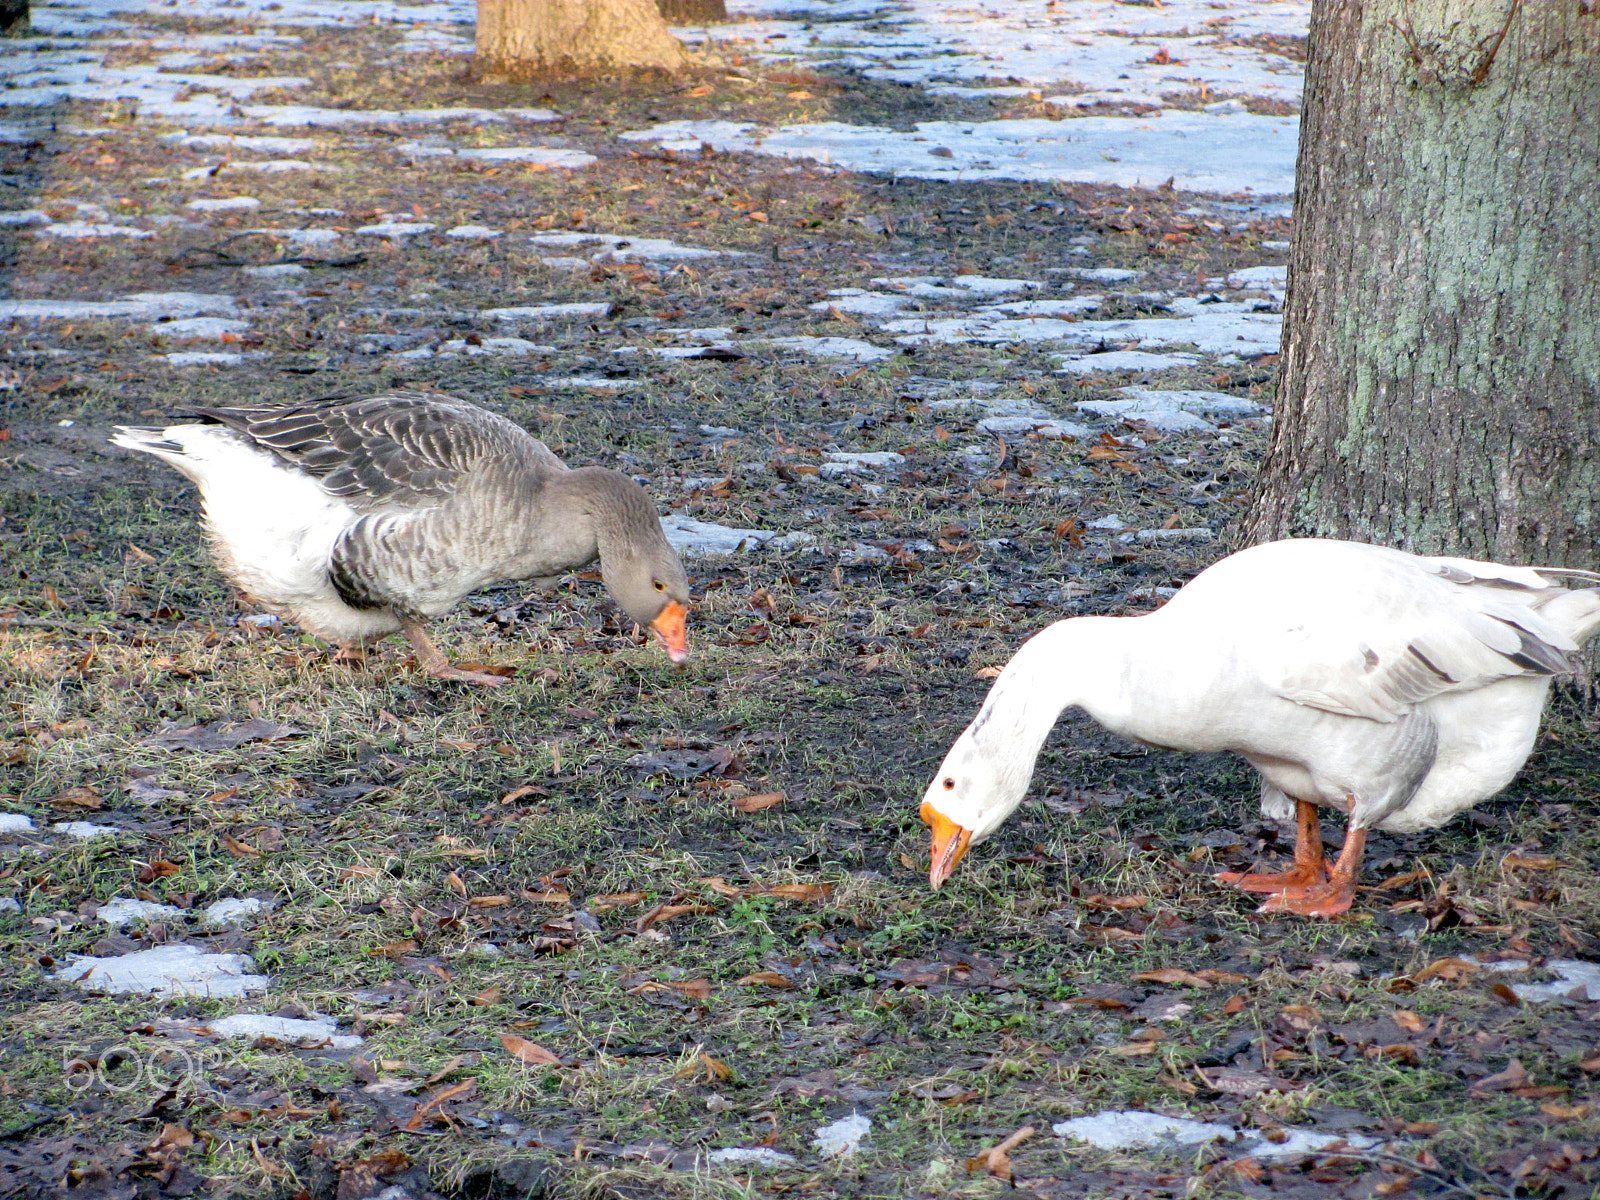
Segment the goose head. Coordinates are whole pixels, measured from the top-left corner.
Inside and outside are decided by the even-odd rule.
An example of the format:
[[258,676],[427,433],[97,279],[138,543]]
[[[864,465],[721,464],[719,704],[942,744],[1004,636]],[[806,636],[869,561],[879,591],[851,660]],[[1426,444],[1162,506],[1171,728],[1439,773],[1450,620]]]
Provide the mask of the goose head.
[[983,719],[983,715],[966,730],[952,747],[926,791],[918,814],[931,831],[930,887],[938,889],[971,847],[981,843],[993,834],[1022,802],[1032,775],[1033,755],[1025,751],[1007,754],[995,745],[981,745],[974,733]]
[[686,625],[690,601],[689,583],[680,558],[667,539],[653,503],[639,485],[617,472],[592,469],[571,474],[584,476],[603,501],[597,505],[596,538],[602,579],[613,600],[633,622],[651,631],[662,644],[672,662],[682,664],[689,656]]

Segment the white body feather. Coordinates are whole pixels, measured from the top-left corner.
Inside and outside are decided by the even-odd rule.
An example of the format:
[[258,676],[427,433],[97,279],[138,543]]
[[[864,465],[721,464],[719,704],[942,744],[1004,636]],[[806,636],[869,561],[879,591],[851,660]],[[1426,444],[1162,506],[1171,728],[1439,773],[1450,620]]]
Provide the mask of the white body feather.
[[329,577],[329,558],[337,539],[361,517],[349,503],[324,491],[315,479],[221,425],[174,425],[158,432],[125,429],[112,440],[119,446],[154,455],[176,468],[200,488],[214,554],[222,571],[261,608],[295,620],[306,630],[333,642],[350,645],[400,629],[400,622],[389,609],[355,610],[340,598]]
[[1347,812],[1353,826],[1407,832],[1434,827],[1506,787],[1532,751],[1552,675],[1567,670],[1564,656],[1600,631],[1600,589],[1565,590],[1529,568],[1421,556],[1357,543],[1304,539],[1255,546],[1211,566],[1152,615],[1133,618],[1076,618],[1055,623],[1023,646],[1003,671],[974,721],[950,749],[925,801],[981,842],[1020,804],[1046,736],[1064,707],[1078,706],[1111,731],[1158,747],[1199,752],[1234,751],[1263,775],[1262,807],[1271,817],[1289,816],[1292,797]]

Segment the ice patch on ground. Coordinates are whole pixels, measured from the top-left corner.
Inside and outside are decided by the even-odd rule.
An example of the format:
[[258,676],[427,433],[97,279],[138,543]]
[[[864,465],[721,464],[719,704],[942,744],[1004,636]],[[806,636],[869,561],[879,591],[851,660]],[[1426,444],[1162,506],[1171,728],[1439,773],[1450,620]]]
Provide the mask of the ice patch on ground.
[[794,1156],[768,1147],[743,1148],[737,1147],[712,1151],[708,1156],[708,1162],[713,1165],[757,1166],[772,1169],[779,1169],[795,1165],[798,1161]]
[[1104,283],[1118,283],[1141,277],[1144,273],[1137,270],[1108,267],[1100,268],[1074,268],[1071,273],[1077,277],[1088,281]]
[[270,1038],[283,1043],[326,1042],[333,1050],[352,1049],[363,1045],[364,1039],[358,1035],[337,1033],[337,1022],[331,1018],[299,1019],[248,1013],[241,1013],[209,1022],[208,1027],[214,1034],[226,1038]]
[[214,199],[204,198],[194,199],[187,202],[185,207],[198,212],[222,212],[244,210],[252,210],[260,207],[260,200],[252,197],[231,197]]
[[1558,974],[1558,981],[1512,985],[1512,991],[1526,1003],[1540,1003],[1569,996],[1575,989],[1582,988],[1584,998],[1591,1001],[1600,999],[1600,964],[1575,960],[1551,960],[1543,965]]
[[237,897],[218,900],[207,906],[201,913],[202,923],[219,928],[234,928],[249,924],[252,918],[270,909],[270,905],[255,897]]
[[257,150],[285,154],[308,153],[316,148],[315,139],[274,136],[257,136],[222,134],[210,135],[184,135],[167,139],[184,148],[199,149],[216,149],[234,152],[241,150]]
[[445,231],[445,236],[453,239],[466,241],[479,240],[490,240],[503,236],[502,231],[495,230],[485,226],[467,224],[457,226]]
[[992,296],[1044,287],[1041,281],[985,277],[976,275],[954,275],[947,276],[875,277],[871,283],[911,296],[930,297]]
[[416,236],[434,231],[437,225],[425,222],[407,222],[387,221],[357,228],[354,232],[359,235],[374,236],[397,239]]
[[159,323],[146,327],[149,333],[165,337],[181,339],[221,339],[227,335],[240,333],[249,328],[248,322],[216,317],[195,317]]
[[888,315],[897,313],[914,302],[913,297],[853,288],[829,291],[829,299],[809,305],[809,310],[824,312],[832,310],[854,314],[873,315]]
[[189,944],[172,944],[115,957],[69,956],[69,961],[52,977],[94,993],[167,995],[205,997],[240,997],[265,991],[271,985],[266,976],[254,974],[255,962],[243,954],[209,954]]
[[113,836],[122,831],[116,826],[96,824],[88,821],[75,821],[52,824],[53,830],[81,840],[90,840],[104,836]]
[[1034,118],[971,122],[922,122],[912,131],[830,122],[766,128],[749,123],[675,121],[617,135],[625,141],[681,141],[696,138],[722,152],[752,152],[866,172],[884,172],[912,178],[971,182],[992,179],[1099,183],[1127,187],[1159,187],[1170,181],[1182,191],[1290,195],[1298,143],[1298,118],[1244,114],[1218,115],[1170,110],[1151,118],[1087,117],[1063,121]]
[[1151,372],[1172,369],[1199,362],[1197,356],[1184,354],[1160,355],[1139,351],[1110,351],[1105,353],[1085,355],[1058,355],[1060,374],[1090,374],[1105,371],[1136,371]]
[[532,235],[531,244],[542,246],[578,248],[594,245],[601,248],[589,261],[639,261],[660,262],[725,257],[743,257],[743,253],[682,246],[668,239],[595,234],[565,231]]
[[485,319],[505,321],[543,321],[557,318],[584,317],[604,317],[609,313],[611,305],[607,302],[592,303],[573,303],[511,307],[482,310],[478,315]]
[[444,358],[462,356],[480,356],[485,355],[518,356],[532,354],[553,354],[557,352],[556,347],[534,343],[518,337],[492,337],[473,342],[462,339],[451,339],[435,347],[423,347],[394,354],[389,357],[411,359]]
[[232,296],[185,292],[136,293],[115,301],[41,300],[20,300],[0,301],[0,319],[70,319],[125,318],[153,320],[164,318],[180,319],[210,314],[233,315],[239,310]]
[[173,906],[135,899],[116,898],[100,906],[96,914],[96,919],[113,928],[118,929],[132,923],[140,923],[166,919],[183,919],[184,911]]
[[0,813],[0,834],[11,834],[30,833],[36,831],[32,818],[23,814],[7,813]]
[[51,220],[48,214],[42,210],[34,209],[24,209],[0,212],[0,226],[14,226],[34,224],[48,224]]
[[871,1129],[871,1120],[853,1111],[850,1115],[817,1129],[812,1142],[813,1148],[825,1158],[839,1157],[852,1154],[860,1149]]
[[133,226],[107,223],[75,221],[49,224],[35,231],[35,237],[55,237],[76,240],[109,237],[147,238],[156,236],[156,231],[143,230]]
[[758,547],[787,549],[806,544],[812,540],[809,534],[795,532],[781,535],[773,531],[733,528],[699,521],[683,513],[672,513],[660,520],[669,544],[681,554],[700,556],[724,555]]
[[892,357],[895,352],[858,339],[831,337],[793,336],[753,340],[744,344],[753,346],[764,345],[781,350],[790,350],[815,358],[838,358],[863,363],[875,362]]
[[395,110],[330,109],[307,106],[276,106],[258,105],[242,107],[244,116],[254,121],[274,127],[296,126],[329,127],[360,125],[390,125],[431,124],[455,121],[478,123],[500,123],[512,119],[540,122],[560,120],[560,115],[548,109],[513,109],[491,110],[475,108],[450,108]]
[[1081,402],[1075,406],[1081,411],[1112,420],[1136,420],[1143,421],[1162,431],[1209,430],[1215,426],[1197,414],[1254,417],[1264,415],[1266,411],[1262,405],[1245,399],[1216,392],[1122,388],[1118,391],[1128,396],[1127,400],[1095,400]]
[[249,266],[241,268],[242,273],[249,276],[260,278],[279,278],[310,275],[309,269],[303,265],[291,263],[283,263],[260,266]]
[[500,148],[469,149],[456,151],[456,157],[482,161],[539,164],[549,167],[568,169],[581,169],[599,161],[596,156],[582,151],[567,149],[536,147],[504,147]]
[[1085,1141],[1098,1148],[1112,1150],[1186,1147],[1204,1144],[1217,1140],[1231,1140],[1236,1132],[1232,1126],[1136,1111],[1103,1111],[1097,1115],[1075,1118],[1054,1124],[1051,1129],[1058,1136]]
[[539,386],[554,390],[601,390],[617,392],[638,390],[642,385],[634,380],[582,376],[578,377],[546,378],[538,381]]
[[159,356],[173,367],[209,366],[235,366],[241,364],[243,356],[239,353],[223,352],[177,352]]

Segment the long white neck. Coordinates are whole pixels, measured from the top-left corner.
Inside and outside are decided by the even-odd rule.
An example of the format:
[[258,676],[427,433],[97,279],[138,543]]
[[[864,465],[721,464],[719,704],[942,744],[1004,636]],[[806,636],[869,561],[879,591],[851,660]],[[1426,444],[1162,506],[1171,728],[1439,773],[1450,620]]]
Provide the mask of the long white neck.
[[[1080,705],[1103,724],[1114,729],[1124,726],[1128,677],[1125,647],[1130,632],[1127,618],[1086,617],[1065,620],[1046,628],[1019,649],[998,678],[976,717],[952,748],[928,798],[982,840],[1014,811],[1026,794],[1040,749],[1064,709]],[[945,808],[938,793],[944,777],[956,778],[960,790],[976,785],[971,814],[952,811],[960,801],[955,795],[947,798],[953,808]]]

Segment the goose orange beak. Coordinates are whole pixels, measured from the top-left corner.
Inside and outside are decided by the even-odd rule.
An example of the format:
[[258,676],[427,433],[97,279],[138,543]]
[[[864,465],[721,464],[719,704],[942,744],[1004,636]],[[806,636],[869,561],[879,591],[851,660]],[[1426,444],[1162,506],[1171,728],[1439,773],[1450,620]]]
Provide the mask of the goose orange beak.
[[957,824],[925,801],[920,810],[921,819],[930,827],[932,835],[929,881],[931,889],[938,889],[949,876],[966,852],[972,835],[971,831]]
[[650,624],[649,628],[661,641],[671,661],[676,664],[684,663],[689,656],[686,623],[688,612],[686,605],[674,601],[668,603]]

